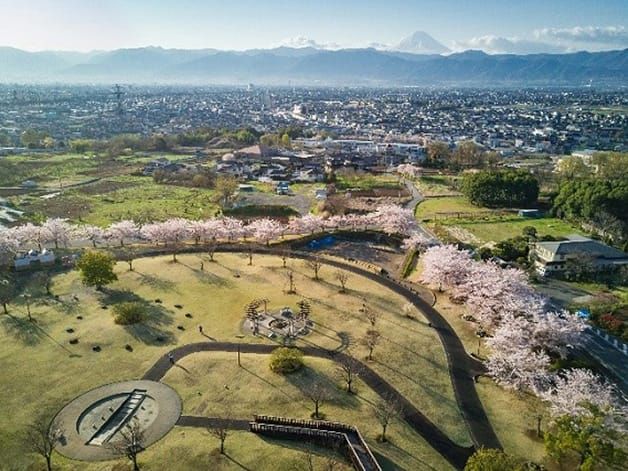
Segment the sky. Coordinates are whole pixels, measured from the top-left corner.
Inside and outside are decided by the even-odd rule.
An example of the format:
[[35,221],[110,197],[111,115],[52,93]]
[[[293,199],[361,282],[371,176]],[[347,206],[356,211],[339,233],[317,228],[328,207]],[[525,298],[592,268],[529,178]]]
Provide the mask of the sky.
[[137,47],[153,45],[169,48],[214,48],[228,50],[275,47],[282,44],[295,45],[315,44],[324,47],[363,47],[374,44],[393,45],[417,30],[426,32],[452,50],[481,49],[490,52],[555,52],[628,48],[628,0],[383,0],[222,0],[0,0],[0,46],[9,46],[32,51],[45,50],[65,50],[82,51]]

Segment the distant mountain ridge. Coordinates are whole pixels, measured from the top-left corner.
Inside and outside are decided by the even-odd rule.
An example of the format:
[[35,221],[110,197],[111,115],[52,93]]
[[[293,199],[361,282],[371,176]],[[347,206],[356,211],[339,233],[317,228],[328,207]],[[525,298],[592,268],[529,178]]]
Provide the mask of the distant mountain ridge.
[[[417,54],[406,51],[367,48],[359,49],[321,50],[313,47],[293,48],[283,46],[273,49],[260,49],[244,51],[165,49],[157,47],[138,48],[88,53],[60,52],[30,52],[0,46],[0,82],[35,83],[57,82],[76,83],[126,83],[149,84],[165,83],[196,84],[246,84],[287,85],[421,86],[444,85],[491,86],[514,85],[585,85],[591,83],[624,86],[628,85],[628,49],[593,53],[585,52],[565,54],[489,55],[479,51],[468,51],[448,55],[430,54]],[[422,42],[424,38],[417,36],[405,46],[433,47]]]

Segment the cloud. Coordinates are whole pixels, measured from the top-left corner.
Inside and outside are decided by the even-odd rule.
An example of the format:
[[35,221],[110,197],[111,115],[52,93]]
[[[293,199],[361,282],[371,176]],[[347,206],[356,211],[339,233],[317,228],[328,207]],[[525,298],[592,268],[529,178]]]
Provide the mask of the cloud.
[[458,51],[472,49],[478,49],[490,54],[524,54],[547,53],[563,53],[568,49],[561,45],[546,42],[536,41],[513,37],[509,38],[491,35],[484,36],[477,37],[464,41],[458,41],[454,42],[453,49]]
[[622,26],[608,26],[604,27],[586,26],[577,26],[572,28],[545,28],[534,31],[534,37],[539,40],[553,42],[565,45],[571,49],[579,46],[597,50],[611,48],[628,48],[628,30]]
[[296,48],[309,48],[334,50],[343,48],[338,43],[320,43],[313,39],[302,36],[295,36],[297,37],[287,38],[281,41],[280,45],[285,47]]

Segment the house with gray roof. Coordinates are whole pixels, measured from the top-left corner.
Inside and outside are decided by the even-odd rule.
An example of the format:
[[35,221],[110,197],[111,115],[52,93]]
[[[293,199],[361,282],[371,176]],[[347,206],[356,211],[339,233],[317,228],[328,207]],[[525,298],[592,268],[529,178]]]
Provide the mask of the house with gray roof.
[[536,271],[543,276],[550,276],[564,271],[567,261],[581,259],[585,257],[592,261],[595,267],[600,270],[609,269],[623,265],[628,264],[628,254],[607,245],[599,241],[576,235],[571,235],[567,240],[557,241],[536,242],[531,252],[533,258]]

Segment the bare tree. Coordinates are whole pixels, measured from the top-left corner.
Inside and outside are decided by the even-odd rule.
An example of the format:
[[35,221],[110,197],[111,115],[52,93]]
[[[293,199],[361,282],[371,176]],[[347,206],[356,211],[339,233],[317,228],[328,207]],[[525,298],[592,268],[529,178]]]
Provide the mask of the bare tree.
[[382,443],[387,441],[386,434],[387,429],[393,419],[400,415],[401,411],[401,406],[398,400],[392,396],[387,395],[378,400],[374,408],[375,415],[382,428],[381,438]]
[[308,259],[306,262],[306,266],[313,271],[315,280],[319,280],[319,272],[322,266],[322,263],[318,257],[314,257],[316,258]]
[[313,384],[313,386],[309,388],[305,391],[305,395],[313,404],[315,409],[312,417],[316,419],[321,419],[319,410],[323,403],[327,400],[329,396],[326,388],[321,384],[317,382]]
[[60,442],[64,434],[62,426],[60,423],[51,422],[43,417],[40,417],[27,427],[26,431],[23,438],[25,449],[42,456],[45,460],[48,471],[52,471],[52,454]]
[[360,343],[366,347],[369,351],[367,359],[372,361],[372,354],[374,349],[379,343],[381,339],[381,335],[379,331],[372,329],[368,329],[365,336],[361,338]]
[[225,455],[225,442],[229,434],[232,427],[232,423],[231,414],[228,412],[224,418],[219,418],[214,421],[211,426],[208,427],[208,432],[215,437],[220,441],[220,453]]
[[288,283],[288,287],[287,294],[292,294],[296,293],[296,290],[294,280],[294,273],[292,269],[288,269],[285,275]]
[[126,456],[133,463],[133,471],[138,471],[140,470],[137,459],[139,453],[144,450],[144,440],[145,442],[144,432],[139,422],[135,417],[130,422],[120,429],[117,440],[110,442],[107,446],[117,454]]
[[283,269],[287,267],[287,260],[290,256],[291,252],[289,248],[288,248],[281,250],[281,255]]
[[346,356],[342,356],[337,363],[336,367],[336,371],[338,376],[346,385],[346,390],[350,395],[354,392],[352,388],[353,383],[355,379],[359,374],[360,368],[359,363],[355,361],[352,357]]
[[340,283],[341,287],[340,292],[345,294],[346,290],[346,285],[348,281],[349,277],[348,273],[342,270],[338,270],[335,274],[335,279]]
[[364,314],[367,320],[368,320],[372,327],[375,327],[377,320],[381,317],[381,313],[370,308],[366,306],[364,308]]

